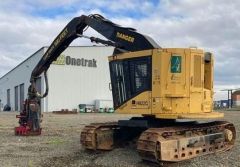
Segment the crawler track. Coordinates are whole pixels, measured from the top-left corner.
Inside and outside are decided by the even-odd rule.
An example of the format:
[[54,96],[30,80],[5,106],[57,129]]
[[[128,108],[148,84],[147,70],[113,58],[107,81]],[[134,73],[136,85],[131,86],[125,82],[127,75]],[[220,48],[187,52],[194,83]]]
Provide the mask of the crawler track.
[[235,141],[236,136],[236,132],[233,124],[226,122],[222,122],[218,121],[220,122],[216,122],[201,124],[196,124],[190,127],[186,126],[178,127],[156,128],[151,128],[143,132],[140,137],[137,144],[137,149],[142,159],[151,161],[156,162],[165,161],[172,162],[176,162],[185,160],[193,158],[199,156],[213,153],[228,150],[232,148]]
[[[198,124],[199,123],[187,123],[185,124],[166,127],[159,127],[149,128],[136,133],[126,140],[138,138],[137,143],[137,150],[142,159],[155,162],[176,162],[185,160],[200,156],[231,149],[233,147],[236,137],[236,133],[234,125],[228,122],[220,121],[215,122]],[[128,128],[119,127],[117,122],[112,123],[105,123],[91,124],[85,127],[81,134],[81,143],[84,148],[92,150],[112,150],[116,146],[124,145],[126,138],[122,137],[130,134],[135,132]]]
[[110,123],[95,123],[85,126],[82,132],[81,131],[80,141],[83,146],[87,149],[94,150],[112,150],[114,146],[114,130],[116,130],[118,129],[117,122],[112,122]]

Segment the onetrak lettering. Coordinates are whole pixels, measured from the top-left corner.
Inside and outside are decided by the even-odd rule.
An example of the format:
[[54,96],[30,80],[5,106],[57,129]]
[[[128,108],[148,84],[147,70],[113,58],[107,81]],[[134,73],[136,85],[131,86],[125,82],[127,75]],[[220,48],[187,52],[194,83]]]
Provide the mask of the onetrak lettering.
[[83,58],[79,59],[80,58],[71,58],[70,56],[66,56],[66,65],[81,66],[93,67],[97,67],[97,63],[95,59],[89,60]]

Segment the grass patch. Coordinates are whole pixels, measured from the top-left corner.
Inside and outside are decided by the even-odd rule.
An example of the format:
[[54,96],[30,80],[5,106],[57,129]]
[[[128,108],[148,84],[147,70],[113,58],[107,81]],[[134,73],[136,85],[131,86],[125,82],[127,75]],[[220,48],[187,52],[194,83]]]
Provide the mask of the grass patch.
[[51,139],[47,142],[48,144],[59,145],[64,144],[66,141],[62,139],[58,138],[54,138],[52,139]]
[[34,161],[30,160],[28,162],[28,167],[34,167],[33,162]]

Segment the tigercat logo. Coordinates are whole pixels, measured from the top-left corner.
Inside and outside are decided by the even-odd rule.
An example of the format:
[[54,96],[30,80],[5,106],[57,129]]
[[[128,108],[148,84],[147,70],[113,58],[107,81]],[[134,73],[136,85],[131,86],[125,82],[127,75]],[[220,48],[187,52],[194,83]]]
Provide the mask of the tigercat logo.
[[148,101],[138,101],[132,100],[132,105],[137,105],[144,106],[148,106]]
[[118,32],[117,31],[116,37],[127,41],[133,43],[134,41],[134,37],[132,37],[128,35]]
[[181,73],[181,67],[182,57],[179,55],[174,55],[172,56],[171,57],[171,73]]

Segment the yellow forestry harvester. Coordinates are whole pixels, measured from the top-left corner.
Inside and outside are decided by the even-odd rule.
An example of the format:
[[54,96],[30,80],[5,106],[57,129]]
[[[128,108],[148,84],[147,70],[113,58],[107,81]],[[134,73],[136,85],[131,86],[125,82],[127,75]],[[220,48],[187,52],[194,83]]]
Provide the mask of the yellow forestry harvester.
[[[55,39],[41,59],[33,71],[30,80],[31,84],[29,88],[28,97],[25,101],[25,105],[24,109],[18,117],[20,126],[15,128],[15,135],[37,135],[41,134],[41,114],[39,108],[40,99],[46,97],[48,93],[48,81],[46,73],[49,67],[69,45],[73,40],[79,37],[88,38],[93,42],[115,47],[113,55],[109,57],[109,61],[111,80],[114,108],[117,113],[142,115],[134,117],[129,120],[119,120],[118,122],[104,123],[94,123],[85,127],[81,133],[81,142],[84,148],[94,150],[110,150],[117,146],[120,146],[130,141],[135,141],[137,150],[143,159],[158,162],[164,161],[173,162],[185,160],[199,156],[222,151],[228,150],[233,147],[236,136],[235,128],[233,124],[225,121],[216,121],[217,118],[223,118],[223,113],[213,112],[213,55],[200,49],[186,48],[161,48],[154,40],[147,36],[139,33],[134,28],[122,27],[110,21],[99,15],[96,14],[87,16],[83,15],[72,19]],[[37,77],[42,73],[44,73],[46,84],[46,91],[43,96],[37,92],[35,84]],[[101,39],[94,37],[89,37],[82,34],[89,26],[108,39],[106,40]],[[205,119],[212,120],[200,123],[195,120]],[[183,121],[187,119],[193,121]]]

